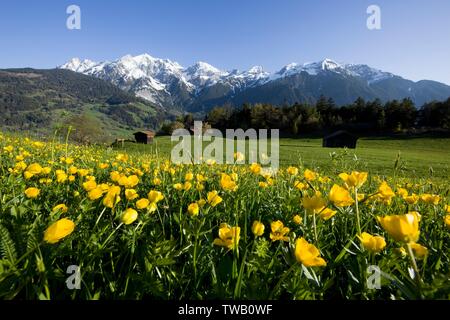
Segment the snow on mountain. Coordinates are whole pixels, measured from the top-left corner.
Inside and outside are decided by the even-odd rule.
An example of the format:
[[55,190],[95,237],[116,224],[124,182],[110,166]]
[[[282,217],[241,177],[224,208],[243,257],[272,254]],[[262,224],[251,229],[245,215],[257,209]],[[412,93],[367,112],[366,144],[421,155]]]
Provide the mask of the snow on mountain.
[[364,79],[370,84],[390,78],[394,76],[392,73],[385,72],[377,69],[372,68],[366,65],[360,64],[348,64],[344,66],[346,67],[345,68],[354,74]]
[[193,98],[204,89],[219,84],[227,85],[234,93],[252,87],[259,86],[271,81],[287,77],[304,72],[312,76],[327,72],[331,72],[347,76],[362,77],[369,85],[395,75],[371,68],[366,65],[348,64],[341,64],[328,58],[320,61],[301,64],[295,63],[288,64],[275,73],[266,72],[261,66],[255,66],[245,71],[234,70],[230,71],[221,70],[205,62],[200,61],[191,66],[185,68],[176,62],[166,59],[155,58],[148,54],[142,54],[137,56],[127,55],[112,62],[103,62],[99,63],[86,59],[73,58],[59,68],[66,69],[98,77],[111,82],[125,90],[134,92],[138,95],[159,105]]

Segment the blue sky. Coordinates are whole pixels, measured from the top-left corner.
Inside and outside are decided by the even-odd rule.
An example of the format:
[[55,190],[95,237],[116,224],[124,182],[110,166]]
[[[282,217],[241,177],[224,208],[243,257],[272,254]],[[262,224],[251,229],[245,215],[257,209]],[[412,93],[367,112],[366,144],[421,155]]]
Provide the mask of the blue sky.
[[[51,68],[63,63],[72,57],[89,58],[96,61],[113,60],[127,54],[149,53],[153,56],[174,60],[185,66],[201,60],[223,69],[247,69],[254,65],[262,65],[267,71],[274,71],[291,62],[306,62],[315,61],[328,57],[341,62],[362,63],[401,75],[412,80],[429,79],[450,83],[450,0],[348,0],[344,1],[326,0],[317,1],[295,0],[116,0],[51,0],[33,1],[15,0],[0,2],[0,68],[29,66],[39,68]],[[66,9],[71,3],[81,7],[81,30],[67,30],[66,25]],[[367,8],[371,4],[380,5],[382,29],[371,31],[366,28]]]

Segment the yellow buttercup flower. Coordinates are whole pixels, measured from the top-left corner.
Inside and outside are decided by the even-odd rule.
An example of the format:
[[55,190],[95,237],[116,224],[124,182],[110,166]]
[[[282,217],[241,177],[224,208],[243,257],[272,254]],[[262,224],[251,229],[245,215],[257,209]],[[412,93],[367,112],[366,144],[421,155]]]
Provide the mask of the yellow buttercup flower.
[[252,228],[252,233],[257,237],[262,236],[264,232],[265,227],[264,224],[259,221],[254,221],[251,230]]
[[119,195],[121,190],[119,186],[113,186],[111,187],[110,187],[105,196],[103,200],[103,204],[105,207],[112,208],[118,203],[119,203],[121,199]]
[[422,195],[421,195],[420,199],[424,202],[428,204],[430,204],[437,205],[440,201],[440,197],[439,195],[431,194],[424,194]]
[[366,181],[368,176],[368,172],[362,172],[354,171],[350,173],[352,174],[343,173],[339,174],[339,176],[345,183],[345,185],[349,188],[354,188],[352,187],[360,188]]
[[29,173],[27,174],[32,176],[29,177],[35,176],[33,175],[38,175],[42,173],[43,169],[40,164],[36,163],[32,163],[34,164],[30,164],[26,169],[25,173]]
[[419,244],[415,243],[411,243],[409,244],[414,254],[414,255],[417,259],[421,259],[425,258],[428,254],[428,249],[425,247]]
[[394,215],[382,217],[377,217],[377,219],[381,225],[388,233],[394,240],[401,242],[416,242],[419,237],[419,224],[420,218],[418,212],[410,212],[404,215]]
[[159,191],[151,190],[148,194],[148,199],[153,203],[157,203],[162,200],[164,199],[164,195]]
[[304,176],[307,181],[314,181],[317,177],[317,173],[314,172],[308,169],[307,168],[304,172]]
[[134,189],[126,189],[125,192],[125,196],[127,200],[133,200],[137,198],[139,196],[136,190]]
[[354,202],[348,190],[335,184],[330,191],[329,196],[330,201],[332,201],[335,206],[339,207],[343,207],[352,205]]
[[445,204],[444,209],[445,212],[450,214],[450,205],[446,205]]
[[417,203],[419,199],[419,196],[413,193],[412,195],[404,197],[404,199],[408,204],[412,205]]
[[444,223],[446,224],[447,228],[449,228],[450,230],[450,215],[446,215],[444,218]]
[[191,172],[185,174],[185,179],[186,181],[190,181],[193,180],[194,176],[195,175]]
[[40,193],[40,191],[39,189],[34,187],[30,187],[25,190],[25,194],[28,198],[32,198],[32,199],[37,197]]
[[206,205],[206,200],[202,198],[203,199],[199,199],[197,202],[197,204],[198,204],[200,208],[204,207],[205,203]]
[[89,192],[90,191],[96,188],[97,187],[97,183],[93,180],[89,180],[89,181],[83,183],[83,186],[84,190]]
[[326,266],[326,261],[320,257],[320,253],[318,249],[314,245],[309,243],[303,238],[298,238],[295,243],[295,256],[298,262],[302,264],[306,267]]
[[297,167],[293,167],[291,166],[287,168],[287,172],[289,175],[293,175],[293,176],[297,175],[299,170],[298,169]]
[[208,192],[207,197],[207,202],[213,207],[217,206],[218,204],[222,202],[222,198],[218,195],[218,192],[214,190],[215,191]]
[[144,209],[148,207],[150,203],[150,201],[148,199],[144,198],[141,199],[136,202],[136,208],[139,209]]
[[198,203],[191,203],[188,207],[188,213],[192,216],[197,216],[199,213],[199,207]]
[[294,183],[294,187],[299,190],[306,190],[308,187],[308,185],[303,183],[299,181],[295,181]]
[[408,197],[408,192],[407,190],[403,188],[399,188],[397,191],[397,194],[403,198],[406,199],[404,198]]
[[64,218],[57,221],[51,225],[45,230],[44,235],[44,241],[51,244],[57,243],[59,241],[69,235],[74,231],[75,225],[72,221],[66,218]]
[[236,191],[238,187],[236,183],[229,174],[222,173],[221,177],[220,182],[221,187],[226,191]]
[[311,197],[307,196],[304,196],[301,201],[303,207],[310,213],[317,213],[323,209],[325,207],[326,203],[325,201],[320,194],[315,194],[315,195]]
[[378,198],[387,204],[390,204],[391,200],[395,195],[395,194],[389,186],[386,181],[383,181],[379,187],[378,190]]
[[322,219],[327,220],[331,219],[331,218],[338,212],[329,208],[326,208],[321,211],[320,212],[319,214]]
[[186,181],[183,185],[183,190],[187,191],[191,189],[192,187],[192,183],[188,181]]
[[249,168],[251,172],[255,174],[259,174],[261,171],[261,167],[260,165],[256,163],[252,163]]
[[279,220],[278,220],[271,223],[271,230],[270,239],[273,241],[289,241],[289,239],[286,235],[290,230],[289,228],[284,226],[283,222]]
[[235,227],[231,227],[227,224],[226,223],[222,223],[219,228],[219,238],[214,239],[213,244],[226,247],[230,250],[235,250],[238,246],[239,241],[240,237],[240,227],[236,226]]
[[96,200],[103,196],[103,189],[100,187],[98,187],[94,189],[90,191],[89,190],[88,197],[91,200]]
[[137,219],[138,215],[137,211],[131,208],[129,208],[125,210],[121,218],[122,223],[126,225],[128,225],[132,223]]
[[380,252],[381,251],[385,248],[386,244],[384,237],[378,236],[374,236],[366,232],[363,232],[358,238],[360,239],[362,244],[364,248],[371,252],[376,253]]
[[63,213],[66,213],[68,211],[68,207],[64,204],[58,204],[60,205],[57,205],[52,209],[52,213],[55,213],[59,211]]
[[177,183],[173,185],[173,187],[175,190],[179,190],[178,191],[183,189],[183,185],[181,183]]
[[293,218],[293,222],[298,225],[300,225],[301,224],[303,220],[301,216],[299,215],[295,215]]

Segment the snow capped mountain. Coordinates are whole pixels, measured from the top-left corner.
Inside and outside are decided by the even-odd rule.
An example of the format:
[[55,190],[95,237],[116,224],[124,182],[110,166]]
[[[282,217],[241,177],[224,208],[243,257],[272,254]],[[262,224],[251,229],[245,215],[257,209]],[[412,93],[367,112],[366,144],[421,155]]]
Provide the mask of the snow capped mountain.
[[114,61],[96,62],[86,59],[74,58],[59,67],[107,80],[122,89],[133,93],[161,107],[185,110],[206,110],[215,105],[226,103],[239,104],[247,101],[281,103],[304,101],[311,101],[323,95],[335,98],[337,103],[348,103],[360,96],[369,99],[379,97],[383,100],[410,97],[415,101],[421,102],[434,97],[436,90],[426,87],[433,85],[415,83],[390,73],[375,69],[363,64],[349,64],[339,63],[329,58],[316,62],[300,63],[290,63],[274,73],[269,73],[260,66],[256,66],[244,71],[235,70],[227,71],[215,67],[205,62],[200,61],[186,68],[171,60],[156,58],[148,54],[142,54],[136,56],[126,55]]

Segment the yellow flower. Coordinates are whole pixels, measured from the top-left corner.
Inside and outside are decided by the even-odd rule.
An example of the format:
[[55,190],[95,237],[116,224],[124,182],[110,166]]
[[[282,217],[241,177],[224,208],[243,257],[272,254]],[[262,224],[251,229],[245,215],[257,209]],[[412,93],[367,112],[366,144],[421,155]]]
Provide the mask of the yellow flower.
[[297,167],[293,167],[291,166],[287,168],[287,172],[289,175],[293,175],[294,176],[298,174],[298,169]]
[[404,197],[404,199],[408,204],[412,205],[417,203],[419,199],[419,196],[413,193],[412,195]]
[[437,205],[440,201],[440,197],[439,195],[429,194],[425,194],[421,195],[421,200],[426,203],[429,204]]
[[238,187],[236,183],[229,174],[222,173],[220,183],[221,187],[226,191],[236,191]]
[[261,167],[260,165],[256,163],[252,163],[249,168],[251,172],[255,174],[259,174],[261,171]]
[[196,178],[199,183],[203,182],[207,180],[202,174],[198,174],[197,173]]
[[362,244],[364,248],[371,252],[376,253],[380,252],[381,251],[385,248],[386,244],[384,237],[378,236],[374,236],[366,232],[363,232],[358,238],[360,239]]
[[395,194],[389,186],[386,181],[383,181],[379,187],[378,190],[378,198],[387,204],[390,204],[391,200],[395,195]]
[[321,218],[325,220],[328,220],[334,216],[334,215],[338,212],[329,208],[326,208],[319,212]]
[[290,230],[289,228],[284,226],[283,222],[279,220],[278,220],[271,223],[271,230],[270,239],[273,241],[289,241],[289,239],[286,235]]
[[139,209],[144,209],[148,207],[150,203],[150,201],[148,199],[144,198],[141,199],[136,202],[136,208]]
[[183,186],[183,189],[186,191],[190,190],[192,187],[192,183],[188,181],[186,181]]
[[29,198],[35,198],[40,194],[40,190],[39,189],[34,187],[31,187],[25,190],[25,195]]
[[72,221],[66,218],[64,218],[57,221],[51,225],[45,230],[44,235],[44,240],[48,243],[52,244],[56,243],[65,237],[69,235],[74,231],[75,225]]
[[263,235],[265,227],[264,224],[259,221],[254,221],[251,230],[252,228],[252,232],[256,237],[261,236]]
[[444,221],[447,227],[450,229],[450,215],[446,215],[444,218]]
[[42,168],[38,163],[32,163],[34,164],[30,164],[26,169],[26,172],[30,173],[32,175],[37,175],[41,174],[43,169]]
[[64,204],[58,204],[60,205],[56,205],[52,210],[52,213],[57,213],[55,212],[61,211],[62,213],[66,213],[68,211],[68,207]]
[[306,190],[308,187],[308,185],[303,183],[299,181],[295,181],[294,183],[294,187],[299,190]]
[[199,205],[196,203],[191,203],[188,207],[188,213],[192,216],[197,216],[199,213]]
[[418,212],[410,212],[404,215],[394,215],[382,217],[377,217],[377,219],[381,225],[388,233],[394,240],[401,242],[416,242],[419,237],[419,224],[420,218]]
[[445,205],[444,207],[444,211],[447,213],[450,213],[450,205]]
[[295,215],[293,218],[294,223],[295,223],[299,225],[301,224],[303,220],[301,216],[299,215]]
[[403,188],[399,188],[397,191],[397,194],[403,198],[406,199],[404,198],[408,197],[408,192],[407,190]]
[[223,199],[219,196],[217,191],[213,190],[215,191],[208,192],[207,197],[207,202],[213,207],[217,206],[218,204],[222,202]]
[[295,256],[298,262],[302,264],[306,267],[326,266],[326,261],[320,257],[320,253],[318,249],[314,245],[309,243],[303,238],[298,238],[295,243]]
[[105,207],[112,208],[119,202],[120,202],[121,199],[119,195],[121,190],[119,186],[113,186],[111,187],[110,187],[105,196],[103,200],[103,204]]
[[88,192],[96,188],[97,187],[97,183],[93,180],[89,180],[89,181],[83,183],[83,188]]
[[206,204],[206,200],[204,199],[199,199],[197,202],[200,208],[201,206],[201,208]]
[[409,243],[410,246],[413,251],[414,255],[417,259],[421,259],[425,258],[428,254],[428,249],[425,247],[419,244],[415,243]]
[[125,196],[127,200],[132,200],[136,199],[139,195],[137,193],[135,189],[126,189],[125,192]]
[[122,223],[126,225],[128,225],[132,223],[137,219],[138,215],[137,211],[131,208],[129,208],[125,210],[121,218]]
[[329,194],[329,200],[333,202],[335,206],[339,207],[343,207],[353,205],[354,201],[350,195],[349,191],[346,189],[334,184]]
[[323,209],[325,207],[326,203],[325,201],[320,194],[315,194],[313,197],[305,196],[302,199],[302,206],[310,213],[317,213]]
[[57,182],[59,183],[63,183],[68,180],[67,179],[68,177],[66,173],[65,173],[61,170],[57,170],[56,177]]
[[219,238],[214,239],[214,240],[213,244],[226,247],[230,250],[235,250],[238,246],[239,241],[240,237],[240,227],[236,226],[237,227],[231,227],[227,224],[226,223],[222,223],[219,228]]
[[164,199],[164,195],[159,191],[151,190],[148,194],[148,200],[149,198],[150,202],[155,203],[155,204]]
[[203,191],[204,189],[204,185],[202,183],[198,182],[196,184],[196,190],[199,191]]
[[156,177],[153,179],[153,184],[156,185],[160,185],[162,181],[160,181],[162,180]]
[[195,175],[191,172],[189,172],[185,174],[185,180],[188,181],[189,181],[193,180],[194,176]]
[[173,185],[173,187],[175,190],[179,190],[178,191],[183,189],[183,185],[181,183],[177,183]]
[[101,187],[98,187],[94,189],[90,191],[89,190],[88,197],[91,200],[96,200],[100,198],[103,194],[103,191]]
[[338,175],[345,183],[348,188],[352,188],[354,187],[359,188],[366,182],[368,174],[367,172],[362,172],[353,171],[350,175],[346,173],[342,173]]
[[317,173],[314,172],[308,169],[307,168],[304,172],[304,176],[307,181],[314,181],[317,177]]
[[258,185],[260,188],[267,188],[268,186],[269,185],[265,182],[259,182]]

